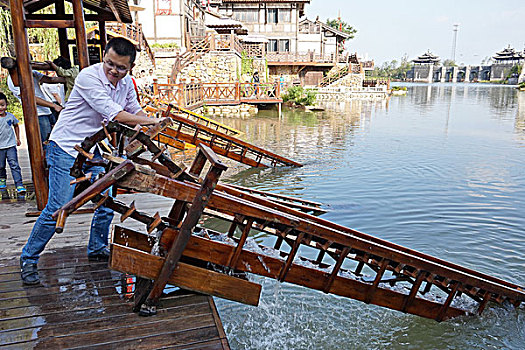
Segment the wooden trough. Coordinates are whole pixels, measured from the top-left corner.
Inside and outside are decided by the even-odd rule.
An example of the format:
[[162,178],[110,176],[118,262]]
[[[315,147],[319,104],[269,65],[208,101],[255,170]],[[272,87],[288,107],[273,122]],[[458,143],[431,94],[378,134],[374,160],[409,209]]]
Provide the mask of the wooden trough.
[[[316,211],[318,203],[290,198],[278,198],[240,187],[217,184],[226,167],[209,147],[201,142],[196,158],[188,171],[184,171],[167,157],[150,139],[169,128],[170,120],[166,120],[145,133],[113,123],[91,138],[87,138],[79,148],[80,153],[70,173],[80,180],[85,176],[81,170],[93,146],[112,130],[130,136],[131,143],[124,148],[126,159],[119,156],[105,155],[108,162],[108,172],[95,182],[81,181],[79,185],[83,191],[56,213],[58,231],[63,229],[66,216],[90,200],[121,213],[121,221],[132,218],[146,224],[143,232],[119,226],[112,233],[110,268],[138,276],[134,309],[144,315],[155,314],[159,297],[167,283],[188,289],[252,305],[258,305],[261,287],[247,279],[251,273],[362,301],[439,321],[484,310],[488,302],[509,303],[517,307],[525,298],[525,291],[519,286],[319,218],[307,213]],[[139,212],[134,203],[127,204],[99,194],[111,186],[141,192],[147,192],[173,199],[174,203],[167,218]],[[229,221],[228,232],[216,232],[200,222],[204,214]],[[257,244],[249,236],[258,231],[273,237],[271,243]],[[141,150],[147,150],[153,155],[151,161],[140,158]]]

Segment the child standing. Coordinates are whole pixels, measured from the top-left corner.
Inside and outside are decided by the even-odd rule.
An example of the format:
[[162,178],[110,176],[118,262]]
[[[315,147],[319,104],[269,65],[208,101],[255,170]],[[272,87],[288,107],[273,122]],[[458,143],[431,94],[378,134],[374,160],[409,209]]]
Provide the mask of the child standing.
[[6,168],[6,159],[9,164],[18,195],[23,195],[27,192],[23,185],[21,173],[21,169],[18,163],[17,151],[16,147],[21,145],[18,122],[15,116],[7,111],[7,100],[6,95],[0,92],[0,190],[5,190],[6,186],[7,173]]

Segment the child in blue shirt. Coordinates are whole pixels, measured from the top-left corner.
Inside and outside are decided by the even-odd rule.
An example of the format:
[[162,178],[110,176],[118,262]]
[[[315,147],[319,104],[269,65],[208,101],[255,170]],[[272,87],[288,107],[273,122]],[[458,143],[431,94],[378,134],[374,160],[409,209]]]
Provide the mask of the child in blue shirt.
[[7,111],[7,100],[6,95],[0,92],[0,190],[5,190],[6,186],[7,173],[6,168],[6,159],[11,169],[11,171],[18,195],[23,195],[27,192],[23,185],[21,170],[18,162],[17,151],[16,147],[21,145],[18,121],[15,116]]

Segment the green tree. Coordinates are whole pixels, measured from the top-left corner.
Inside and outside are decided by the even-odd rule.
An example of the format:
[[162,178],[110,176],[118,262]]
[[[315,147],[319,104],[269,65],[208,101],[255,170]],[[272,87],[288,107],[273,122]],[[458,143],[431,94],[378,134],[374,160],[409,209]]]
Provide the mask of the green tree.
[[326,24],[331,27],[341,31],[349,35],[350,35],[349,39],[353,39],[354,38],[356,33],[358,31],[349,24],[343,21],[340,21],[336,19],[333,20],[327,19]]
[[446,59],[443,61],[443,65],[445,66],[452,67],[456,67],[457,65],[455,61],[451,59]]

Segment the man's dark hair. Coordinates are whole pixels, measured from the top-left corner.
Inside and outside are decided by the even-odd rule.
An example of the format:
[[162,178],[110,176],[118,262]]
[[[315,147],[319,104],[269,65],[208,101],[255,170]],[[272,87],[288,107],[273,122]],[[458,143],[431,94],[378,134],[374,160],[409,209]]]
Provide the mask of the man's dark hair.
[[104,51],[108,52],[110,48],[114,50],[117,55],[121,56],[126,56],[130,57],[130,64],[134,63],[136,56],[136,49],[134,45],[128,40],[123,38],[118,37],[112,39],[108,42]]
[[7,101],[6,102],[6,106],[8,102],[6,95],[4,93],[0,92],[0,101],[3,100]]
[[61,56],[60,56],[54,60],[53,61],[54,64],[66,70],[71,68],[71,62],[67,59]]

